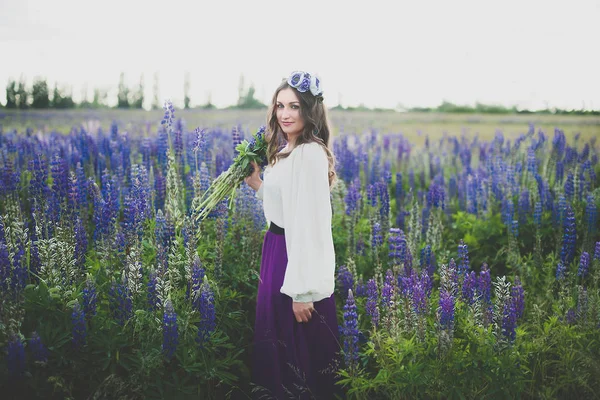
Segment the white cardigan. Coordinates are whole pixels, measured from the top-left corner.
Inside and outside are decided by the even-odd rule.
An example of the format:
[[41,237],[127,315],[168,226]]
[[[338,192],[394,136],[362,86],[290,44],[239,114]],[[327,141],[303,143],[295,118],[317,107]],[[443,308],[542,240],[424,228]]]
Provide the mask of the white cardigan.
[[331,220],[332,220],[328,173],[328,162],[325,150],[317,143],[307,143],[294,148],[289,156],[276,162],[274,166],[267,166],[264,173],[264,179],[256,195],[263,200],[264,215],[266,219],[285,229],[285,237],[288,262],[283,283],[280,292],[289,296],[296,302],[314,302],[330,297],[334,290],[335,253],[333,243]]

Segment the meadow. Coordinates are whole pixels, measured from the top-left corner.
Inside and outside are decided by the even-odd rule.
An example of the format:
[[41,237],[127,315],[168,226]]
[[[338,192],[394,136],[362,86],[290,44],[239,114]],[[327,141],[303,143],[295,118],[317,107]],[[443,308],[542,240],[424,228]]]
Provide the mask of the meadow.
[[[335,133],[332,145],[337,161],[338,182],[332,191],[334,241],[336,252],[336,298],[341,345],[339,383],[349,399],[459,398],[600,398],[600,202],[598,152],[600,118],[588,116],[444,114],[334,111],[329,112]],[[224,110],[126,111],[115,110],[19,111],[0,110],[0,392],[7,398],[65,399],[250,398],[262,390],[250,384],[254,311],[262,242],[266,227],[261,201],[243,184],[230,210],[223,204],[201,223],[196,220],[197,204],[213,179],[228,168],[234,156],[234,146],[265,123],[265,111]],[[310,398],[299,380],[295,395]]]

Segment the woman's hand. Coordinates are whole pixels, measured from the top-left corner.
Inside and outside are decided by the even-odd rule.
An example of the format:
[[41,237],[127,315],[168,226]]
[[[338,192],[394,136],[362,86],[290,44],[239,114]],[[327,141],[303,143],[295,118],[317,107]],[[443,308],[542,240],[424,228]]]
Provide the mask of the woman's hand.
[[315,309],[314,308],[313,302],[293,302],[293,311],[296,319],[298,323],[304,322],[308,322],[312,317],[312,313]]
[[260,168],[256,162],[251,163],[254,169],[251,175],[250,175],[243,180],[250,186],[250,187],[256,191],[261,187],[262,181],[260,178]]

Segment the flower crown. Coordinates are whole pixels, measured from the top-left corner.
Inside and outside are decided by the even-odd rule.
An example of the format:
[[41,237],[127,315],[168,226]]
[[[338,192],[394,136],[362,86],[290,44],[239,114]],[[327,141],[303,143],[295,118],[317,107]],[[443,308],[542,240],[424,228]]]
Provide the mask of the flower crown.
[[299,71],[295,71],[290,74],[287,80],[287,82],[290,86],[303,93],[309,90],[315,97],[322,96],[323,92],[321,85],[320,79],[318,77],[307,72]]

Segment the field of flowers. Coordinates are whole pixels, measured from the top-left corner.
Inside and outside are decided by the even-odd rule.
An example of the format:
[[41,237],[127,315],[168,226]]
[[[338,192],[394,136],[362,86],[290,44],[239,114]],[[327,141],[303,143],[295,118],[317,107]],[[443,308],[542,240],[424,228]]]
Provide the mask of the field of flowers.
[[[599,121],[583,122],[585,134],[551,121],[541,125],[513,120],[510,133],[495,128],[482,135],[467,128],[448,131],[444,121],[436,120],[417,134],[404,134],[399,127],[374,114],[357,122],[351,115],[337,116],[333,146],[339,180],[332,193],[334,239],[337,259],[336,297],[343,352],[340,381],[349,399],[448,398],[600,398],[600,244],[598,143]],[[254,388],[249,384],[255,301],[262,242],[266,226],[261,202],[246,184],[240,188],[230,211],[224,203],[203,222],[196,221],[197,205],[212,181],[232,163],[235,145],[258,129],[265,114],[240,114],[235,123],[213,117],[192,121],[169,106],[152,121],[125,121],[125,114],[91,123],[88,115],[2,114],[0,131],[0,392],[3,398],[77,399],[250,398]],[[404,121],[411,127],[423,121]]]

